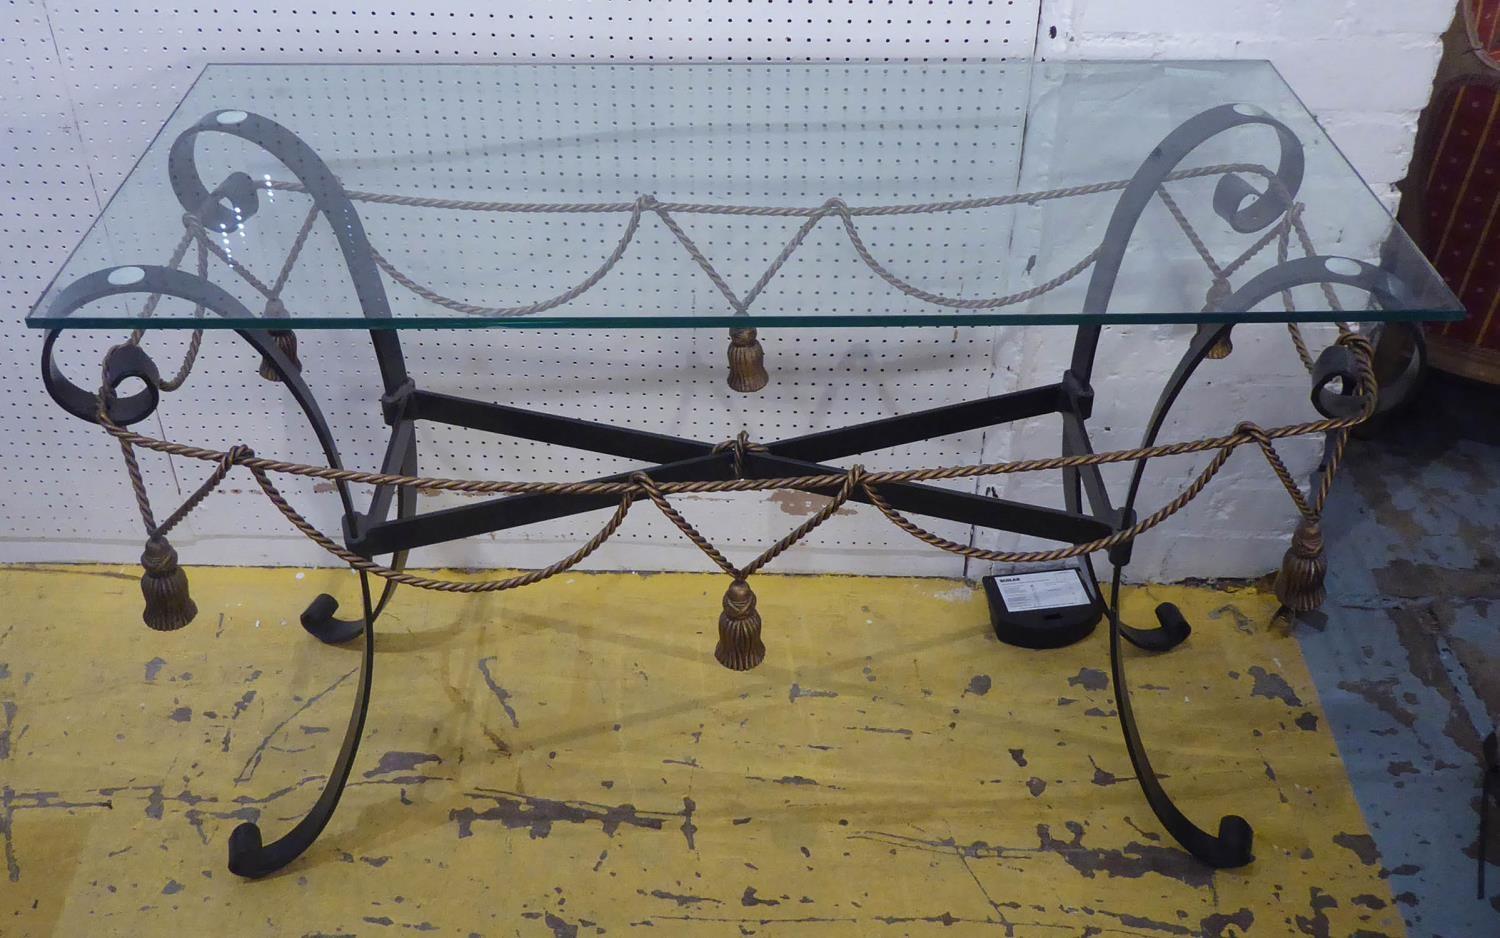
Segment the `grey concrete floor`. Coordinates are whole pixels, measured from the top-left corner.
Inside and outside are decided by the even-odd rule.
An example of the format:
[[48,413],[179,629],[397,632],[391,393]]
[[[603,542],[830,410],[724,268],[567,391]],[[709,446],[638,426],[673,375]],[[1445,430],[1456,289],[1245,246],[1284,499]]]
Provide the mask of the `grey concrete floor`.
[[1436,374],[1423,388],[1410,410],[1385,423],[1370,439],[1352,441],[1340,482],[1329,502],[1324,523],[1329,549],[1329,599],[1322,613],[1305,618],[1295,628],[1375,843],[1348,845],[1368,863],[1379,864],[1413,936],[1500,937],[1500,840],[1491,824],[1487,897],[1479,899],[1476,890],[1482,741],[1500,713],[1500,390]]

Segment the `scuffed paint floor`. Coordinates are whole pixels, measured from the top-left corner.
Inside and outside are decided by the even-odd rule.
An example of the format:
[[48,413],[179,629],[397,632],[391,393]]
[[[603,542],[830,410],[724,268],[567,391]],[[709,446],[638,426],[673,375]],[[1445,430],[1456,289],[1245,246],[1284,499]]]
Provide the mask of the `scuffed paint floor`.
[[1492,825],[1488,898],[1480,901],[1475,892],[1481,741],[1500,713],[1500,390],[1438,377],[1428,383],[1409,416],[1393,422],[1373,439],[1351,443],[1341,484],[1335,490],[1324,518],[1330,565],[1326,619],[1311,616],[1297,631],[1396,897],[1412,935],[1469,938],[1500,936],[1500,854],[1500,824]]
[[295,624],[295,613],[320,589],[353,596],[347,572],[191,568],[199,619],[181,633],[153,634],[140,625],[135,571],[121,567],[0,569],[0,801],[6,881],[0,883],[0,935],[522,935],[526,936],[663,935],[1373,936],[1402,934],[1401,915],[1347,780],[1296,639],[1269,623],[1274,601],[1259,592],[1156,587],[1129,593],[1126,613],[1145,623],[1156,601],[1174,600],[1197,626],[1192,639],[1166,656],[1132,655],[1136,706],[1167,786],[1201,825],[1236,811],[1256,826],[1256,862],[1242,871],[1202,868],[1166,837],[1139,794],[1115,721],[1103,631],[1071,649],[1034,653],[1000,645],[989,630],[983,595],[956,581],[757,576],[770,655],[754,673],[726,673],[711,658],[723,576],[568,575],[524,591],[480,597],[398,591],[379,636],[375,701],[350,790],[314,849],[277,877],[247,884],[224,870],[226,835],[247,817],[277,837],[309,807],[336,752],[353,689],[357,651],[318,645]]

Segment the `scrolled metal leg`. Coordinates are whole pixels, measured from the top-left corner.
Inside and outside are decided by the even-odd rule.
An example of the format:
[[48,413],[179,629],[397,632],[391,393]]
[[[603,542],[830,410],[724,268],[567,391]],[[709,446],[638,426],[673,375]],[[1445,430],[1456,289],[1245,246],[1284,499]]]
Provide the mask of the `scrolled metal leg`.
[[[1123,566],[1115,564],[1109,605],[1111,674],[1118,715],[1129,756],[1138,781],[1150,807],[1171,836],[1197,859],[1215,868],[1235,868],[1252,862],[1253,830],[1245,819],[1237,815],[1226,815],[1220,819],[1217,836],[1198,827],[1176,806],[1161,784],[1148,758],[1133,713],[1125,672],[1124,649],[1121,640],[1124,634],[1119,615],[1119,597]],[[1162,607],[1158,607],[1158,616],[1162,616]]]
[[[1199,329],[1164,388],[1148,423],[1141,446],[1148,447],[1155,443],[1171,408],[1200,364],[1230,331],[1229,323]],[[1175,648],[1191,635],[1191,626],[1176,607],[1170,604],[1162,604],[1157,610],[1158,627],[1148,629],[1136,628],[1120,623],[1116,629],[1133,645],[1146,651],[1161,652]],[[1137,460],[1126,497],[1124,513],[1127,519],[1134,519],[1134,508],[1147,460]],[[1125,550],[1114,554],[1117,576],[1129,558],[1130,545],[1124,545]],[[1111,616],[1117,622],[1119,617],[1117,609]]]
[[[1192,630],[1190,625],[1177,607],[1170,603],[1159,604],[1156,610],[1157,626],[1148,628],[1134,627],[1121,622],[1115,599],[1110,602],[1112,620],[1121,636],[1138,648],[1155,654],[1172,650],[1188,638]],[[1122,555],[1115,568],[1118,573],[1127,561]]]
[[228,868],[233,874],[252,879],[261,878],[282,869],[307,850],[326,826],[338,804],[350,774],[362,734],[371,694],[375,644],[374,622],[376,617],[367,574],[359,572],[365,624],[369,626],[363,630],[365,639],[355,700],[341,749],[322,792],[310,812],[285,835],[267,844],[258,825],[253,822],[242,823],[231,833],[228,843]]
[[1122,623],[1119,627],[1121,634],[1133,645],[1143,650],[1153,652],[1165,652],[1177,647],[1191,635],[1191,627],[1179,609],[1173,603],[1162,603],[1157,606],[1156,613],[1159,626],[1152,628],[1136,628]]
[[[1099,315],[1106,313],[1126,251],[1140,217],[1175,168],[1201,144],[1235,127],[1261,124],[1275,132],[1279,152],[1277,166],[1263,191],[1258,190],[1235,172],[1221,176],[1214,192],[1213,210],[1237,232],[1250,233],[1268,227],[1291,207],[1304,175],[1303,146],[1289,128],[1257,109],[1225,104],[1200,113],[1177,127],[1149,154],[1121,194],[1108,224],[1083,303],[1084,312]],[[1199,363],[1206,357],[1229,354],[1229,324],[1203,324],[1158,402],[1143,446],[1152,445],[1168,410]],[[1176,609],[1158,609],[1158,628],[1138,629],[1119,623],[1118,609],[1111,612],[1112,640],[1119,635],[1142,649],[1159,652],[1171,649],[1186,639],[1192,630]],[[1101,330],[1099,326],[1083,326],[1078,330],[1069,371],[1086,388],[1090,380]],[[1250,286],[1226,297],[1221,286],[1210,293],[1210,302],[1221,309],[1248,310],[1254,306]],[[1137,466],[1122,516],[1122,527],[1132,522],[1134,503],[1144,465],[1142,460]],[[1117,569],[1129,560],[1129,543],[1111,553]]]
[[[355,619],[341,619],[336,616],[339,606],[338,600],[330,594],[322,593],[317,596],[300,615],[299,622],[306,632],[325,644],[340,645],[351,641],[360,636],[371,619],[367,616]],[[379,597],[373,607],[373,616],[378,617],[387,605],[395,590],[396,582],[386,579]],[[407,553],[403,551],[394,556],[390,566],[398,571],[404,569]]]
[[[301,615],[300,622],[305,631],[325,644],[344,644],[356,638],[362,633],[369,618],[343,619],[335,617],[339,606],[338,600],[329,593],[318,594]],[[415,516],[416,491],[402,486],[397,493],[397,516],[404,521]],[[378,618],[390,600],[397,585],[395,581],[387,579],[373,608],[373,615]],[[405,570],[409,551],[403,550],[393,554],[389,566],[398,571]],[[414,452],[403,468],[404,473],[410,475],[418,474]]]
[[[276,156],[302,183],[328,221],[343,254],[362,311],[368,319],[386,319],[391,315],[380,276],[355,209],[326,165],[296,135],[267,119],[247,112],[230,110],[210,114],[176,138],[169,156],[169,179],[185,209],[211,230],[225,232],[241,229],[258,208],[254,181],[244,173],[234,173],[214,192],[227,198],[211,200],[195,166],[195,138],[204,131],[237,135]],[[326,641],[347,641],[356,627],[365,637],[355,701],[340,753],[315,805],[288,833],[267,845],[256,823],[243,823],[232,832],[228,844],[228,868],[237,875],[255,879],[276,872],[301,855],[324,829],[335,810],[349,776],[363,730],[371,693],[377,613],[390,598],[392,587],[388,582],[378,604],[373,603],[367,573],[359,572],[363,618],[356,624],[333,619],[336,601],[320,595],[304,615],[304,627]],[[53,310],[61,316],[94,301],[124,293],[162,294],[191,301],[220,316],[243,321],[255,319],[235,297],[203,278],[167,267],[143,265],[97,271],[72,282],[54,299]],[[263,372],[282,381],[301,407],[331,467],[342,467],[330,429],[292,356],[294,346],[288,333],[279,341],[272,331],[239,329],[238,333],[262,355]],[[69,382],[52,360],[56,330],[43,343],[43,373],[48,392],[68,411],[90,422],[97,419],[99,398]],[[370,333],[387,395],[396,393],[408,381],[396,333],[372,328]],[[153,385],[123,401],[114,419],[123,426],[146,418],[157,405],[157,388]],[[348,484],[336,482],[346,520],[357,518]],[[414,496],[404,492],[398,508],[403,514],[414,510]],[[400,568],[406,558],[398,554],[391,565]]]
[[[288,129],[261,115],[239,110],[225,110],[209,114],[177,137],[169,154],[169,179],[185,210],[195,214],[210,230],[229,231],[242,227],[260,208],[253,181],[243,173],[232,174],[220,188],[228,190],[230,206],[207,198],[208,190],[197,169],[195,148],[198,136],[203,133],[235,135],[267,151],[294,173],[327,220],[338,243],[364,316],[377,320],[390,317],[389,304],[357,211],[328,167],[307,144]],[[340,644],[354,639],[370,619],[337,619],[338,601],[329,594],[319,594],[299,618],[304,629],[324,643]],[[394,392],[407,378],[398,338],[387,330],[370,331],[387,394]],[[275,359],[263,353],[261,376],[285,381],[292,387],[290,375],[300,372],[294,333],[271,331],[269,335],[278,353]],[[320,416],[308,413],[325,451],[335,460],[332,441]],[[356,518],[346,484],[337,483],[348,521]],[[375,616],[384,609],[396,585],[387,581],[374,608]],[[403,491],[397,509],[408,518],[415,503]],[[391,566],[399,570],[405,567],[405,552],[394,555]],[[282,309],[278,299],[267,312]]]
[[[264,365],[290,392],[299,404],[331,467],[341,468],[341,462],[331,430],[301,376],[299,366],[283,352],[271,333],[241,331],[241,335],[262,354]],[[370,614],[358,619],[340,619],[335,617],[339,601],[325,593],[317,596],[301,614],[300,623],[307,632],[326,644],[344,644],[359,636],[373,619]],[[348,484],[337,480],[336,485],[344,511],[346,523],[352,523],[357,517]],[[415,492],[402,488],[398,495],[398,515],[404,519],[415,513]],[[396,584],[388,579],[371,611],[377,617],[391,598]],[[393,555],[391,566],[398,570],[404,569],[407,553],[403,551]],[[410,473],[416,471],[414,444],[403,468]]]
[[[1198,827],[1179,810],[1161,784],[1150,763],[1133,714],[1126,675],[1122,639],[1146,651],[1161,652],[1177,646],[1191,634],[1191,627],[1177,607],[1164,602],[1156,608],[1158,627],[1150,629],[1131,628],[1121,622],[1120,591],[1124,566],[1129,560],[1129,546],[1112,553],[1113,573],[1109,609],[1111,670],[1119,720],[1132,765],[1147,802],[1168,832],[1197,859],[1216,868],[1240,867],[1252,861],[1253,830],[1246,820],[1235,814],[1221,818],[1216,836]],[[1199,330],[1162,391],[1141,443],[1144,448],[1154,444],[1170,409],[1196,369],[1229,331],[1228,324]],[[1134,518],[1134,508],[1146,462],[1140,459],[1135,466],[1124,509],[1126,520]]]
[[[326,644],[338,645],[352,641],[364,632],[368,619],[341,619],[336,616],[339,605],[338,600],[330,594],[322,593],[317,596],[300,615],[300,623],[306,632]],[[387,580],[373,609],[375,617],[381,613],[394,591],[396,583]],[[404,554],[391,565],[400,570],[404,565]]]

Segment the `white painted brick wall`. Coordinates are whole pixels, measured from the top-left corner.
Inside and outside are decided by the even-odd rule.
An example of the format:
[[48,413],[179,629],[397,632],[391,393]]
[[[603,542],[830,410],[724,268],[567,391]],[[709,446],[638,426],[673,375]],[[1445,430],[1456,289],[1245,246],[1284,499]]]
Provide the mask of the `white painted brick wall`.
[[[1271,60],[1374,190],[1394,210],[1398,198],[1394,185],[1404,176],[1411,156],[1418,113],[1427,103],[1441,48],[1440,37],[1456,11],[1450,0],[1042,0],[1036,54],[1049,59],[1244,58]],[[1258,454],[1239,452],[1203,497],[1137,546],[1130,576],[1147,580],[1259,575],[1277,568],[1295,517],[1289,501]],[[1239,328],[1231,359],[1205,363],[1163,435],[1167,440],[1222,431],[1241,415],[1265,425],[1307,419],[1307,380],[1293,356],[1282,326]],[[1096,379],[1103,396],[1093,424],[1113,428],[1096,445],[1134,446],[1147,413],[1141,402],[1180,353],[1188,331],[1158,328],[1133,330],[1127,357],[1101,359],[1107,370]],[[1166,463],[1147,475],[1140,504],[1147,512],[1171,498],[1204,459]],[[1282,445],[1290,467],[1302,479],[1316,465],[1320,446],[1301,441]],[[1137,389],[1121,398],[1104,389],[1122,386]],[[1309,338],[1327,342],[1327,332],[1308,331]]]
[[1426,105],[1441,49],[1440,37],[1456,12],[1453,0],[1066,0],[1042,0],[1037,55],[1048,58],[1099,59],[1243,58],[1271,60],[1375,189],[1395,202],[1391,186],[1403,176],[1410,157],[1417,114]]

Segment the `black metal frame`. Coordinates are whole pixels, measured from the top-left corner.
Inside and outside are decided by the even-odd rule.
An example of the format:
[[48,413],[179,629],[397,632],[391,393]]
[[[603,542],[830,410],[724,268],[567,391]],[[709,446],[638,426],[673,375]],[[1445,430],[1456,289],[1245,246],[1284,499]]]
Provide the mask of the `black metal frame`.
[[[735,455],[712,444],[425,391],[407,374],[397,333],[372,322],[370,332],[384,387],[380,405],[391,432],[381,471],[413,475],[417,470],[417,422],[431,421],[653,463],[648,474],[661,481],[734,479],[737,462],[747,478],[773,479],[839,472],[825,462],[896,445],[1052,414],[1061,415],[1064,455],[1092,453],[1087,424],[1095,395],[1091,380],[1102,327],[1079,326],[1069,369],[1053,384],[787,439]],[[372,321],[390,317],[389,305],[355,208],[322,160],[294,134],[267,118],[241,111],[217,111],[182,133],[171,148],[168,171],[179,202],[211,231],[231,231],[248,222],[259,208],[251,177],[236,172],[210,192],[194,165],[195,139],[205,131],[235,135],[277,157],[307,189],[338,240],[364,314]],[[1092,275],[1082,313],[1098,319],[1106,313],[1119,269],[1137,221],[1170,172],[1202,142],[1236,126],[1270,126],[1281,145],[1280,165],[1264,193],[1233,172],[1220,177],[1213,200],[1215,212],[1237,232],[1252,233],[1273,224],[1290,209],[1303,175],[1302,147],[1288,128],[1256,109],[1227,105],[1206,111],[1180,126],[1154,150],[1119,197]],[[417,515],[413,490],[376,486],[367,511],[357,511],[347,483],[338,482],[348,548],[366,557],[389,554],[398,570],[411,549],[609,507],[617,501],[611,496],[520,494]],[[1077,545],[1131,526],[1145,462],[1139,461],[1122,507],[1115,507],[1097,465],[1062,469],[1065,508],[1060,510],[929,485],[883,485],[882,495],[898,510]],[[1118,592],[1133,543],[1126,541],[1110,551],[1109,646],[1118,714],[1129,754],[1146,799],[1168,832],[1198,859],[1214,867],[1236,867],[1251,861],[1252,831],[1242,817],[1226,816],[1214,836],[1199,828],[1176,807],[1152,768],[1133,715],[1125,672],[1126,641],[1152,653],[1170,650],[1189,636],[1190,627],[1170,604],[1157,608],[1158,627],[1135,629],[1120,621]],[[373,600],[367,574],[360,573],[362,618],[336,620],[337,600],[320,594],[301,616],[305,629],[324,642],[341,643],[365,635],[358,691],[338,759],[315,806],[289,833],[266,845],[255,823],[240,824],[229,840],[229,868],[251,879],[278,871],[308,848],[329,820],[350,772],[369,704],[377,617],[392,596],[392,582]],[[1227,319],[1296,284],[1341,282],[1369,291],[1382,303],[1395,304],[1404,288],[1391,272],[1357,261],[1310,256],[1277,265],[1253,278],[1216,308]],[[187,299],[222,317],[252,318],[234,296],[194,275],[163,266],[132,269],[133,283],[110,282],[114,267],[82,277],[59,294],[52,311],[61,316],[110,295],[162,293]],[[341,466],[334,438],[309,388],[267,331],[240,329],[238,333],[262,355],[301,407],[331,466]],[[1154,443],[1171,408],[1212,345],[1233,327],[1228,321],[1201,328],[1163,389],[1142,443]],[[43,345],[43,382],[57,403],[83,420],[97,420],[99,398],[68,381],[53,359],[58,330],[51,330]],[[142,392],[112,400],[110,414],[120,425],[138,422],[155,411],[158,390],[149,384]],[[1100,595],[1091,562],[1084,562],[1091,593]],[[1314,387],[1314,403],[1326,411],[1330,401]]]

